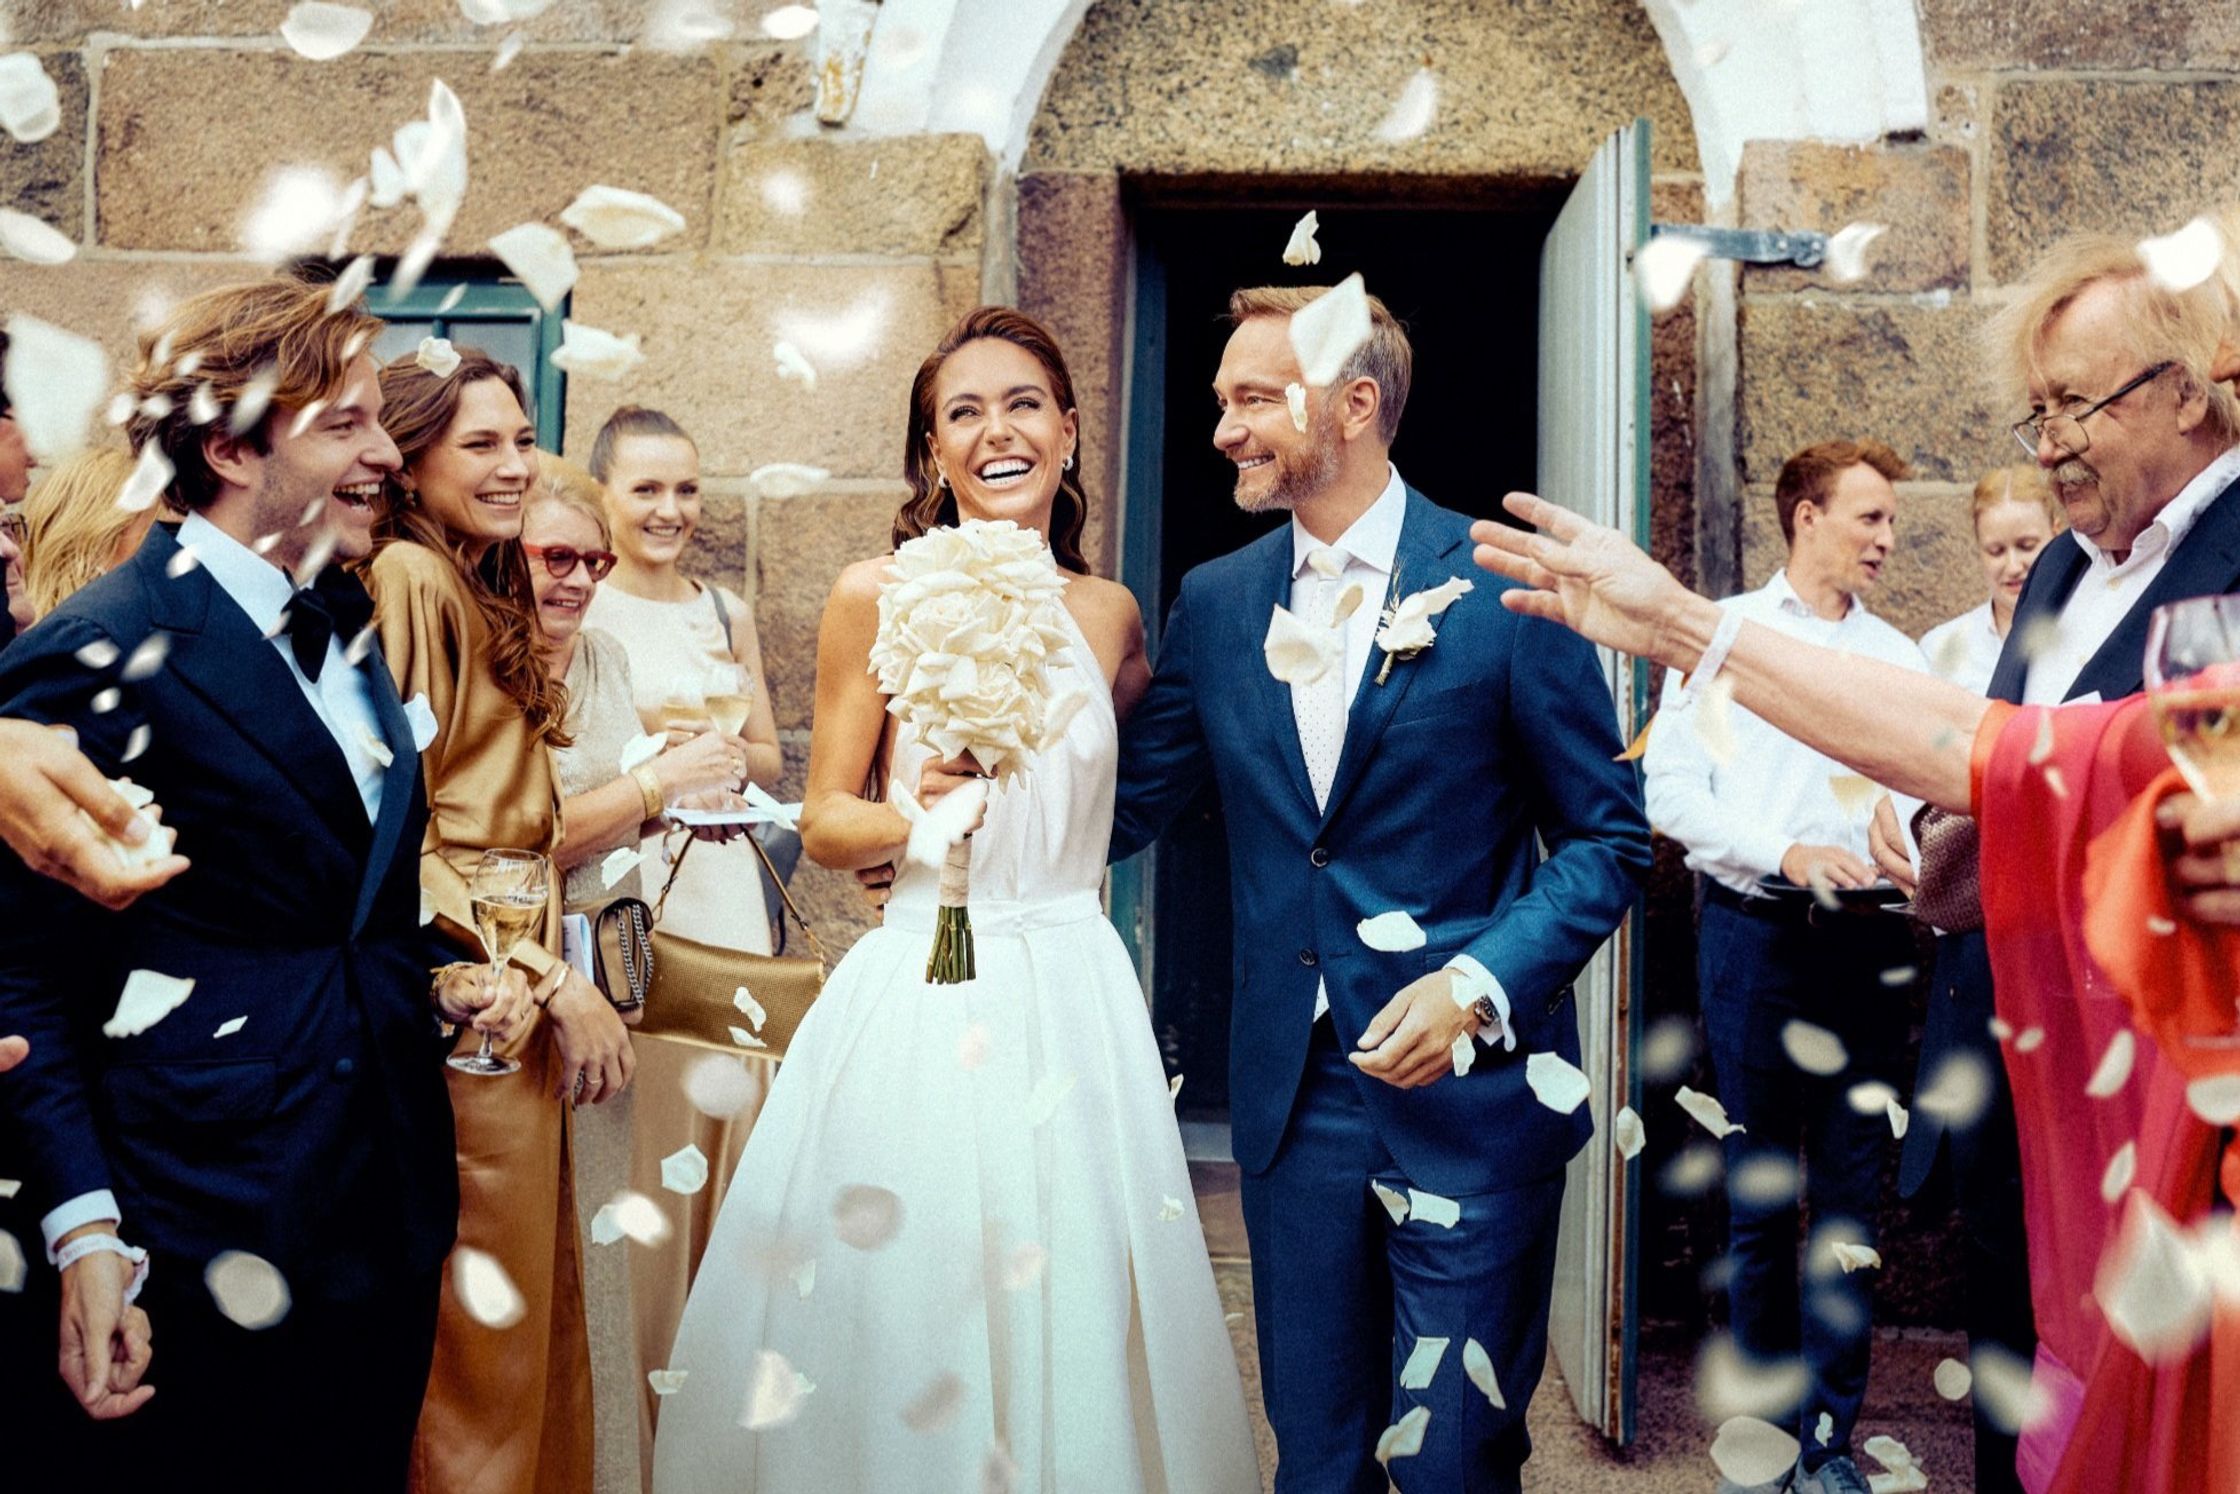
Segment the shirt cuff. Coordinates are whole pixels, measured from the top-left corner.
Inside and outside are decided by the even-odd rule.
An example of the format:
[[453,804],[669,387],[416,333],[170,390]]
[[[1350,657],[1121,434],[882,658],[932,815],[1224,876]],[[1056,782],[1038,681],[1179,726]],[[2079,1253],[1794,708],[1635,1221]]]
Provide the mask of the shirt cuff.
[[[1458,954],[1451,957],[1445,968],[1458,976],[1453,990],[1458,1005],[1473,1005],[1478,995],[1489,995],[1497,1012],[1499,1023],[1498,1040],[1505,1051],[1515,1052],[1516,1036],[1510,1020],[1511,1004],[1501,983],[1478,960],[1467,954]],[[1482,1029],[1474,1036],[1490,1048],[1497,1039]]]
[[40,1222],[49,1263],[55,1260],[60,1237],[84,1225],[104,1221],[121,1225],[121,1211],[111,1189],[96,1189],[69,1199],[45,1215]]

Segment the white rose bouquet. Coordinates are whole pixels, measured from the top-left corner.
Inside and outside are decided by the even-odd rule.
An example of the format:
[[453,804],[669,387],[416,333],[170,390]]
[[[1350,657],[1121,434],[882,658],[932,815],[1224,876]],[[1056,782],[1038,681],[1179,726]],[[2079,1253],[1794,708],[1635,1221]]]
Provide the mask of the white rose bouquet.
[[[1058,610],[1065,581],[1040,534],[1009,521],[972,521],[928,532],[899,546],[880,594],[878,628],[869,664],[897,722],[944,760],[968,754],[998,786],[1026,770],[1034,753],[1057,739],[1085,694],[1058,697],[1051,671],[1069,653],[1072,639]],[[926,979],[940,985],[971,980],[976,973],[968,911],[970,844],[957,833],[944,833],[938,919]],[[914,834],[912,854],[920,854],[922,838]]]

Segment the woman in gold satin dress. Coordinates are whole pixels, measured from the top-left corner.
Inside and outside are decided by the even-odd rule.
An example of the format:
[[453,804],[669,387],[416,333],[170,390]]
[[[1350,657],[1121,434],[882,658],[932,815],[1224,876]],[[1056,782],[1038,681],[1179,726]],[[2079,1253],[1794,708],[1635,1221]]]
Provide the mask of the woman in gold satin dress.
[[[406,356],[383,368],[381,419],[405,461],[388,483],[368,576],[382,642],[404,700],[424,699],[437,731],[422,756],[430,814],[422,861],[423,902],[467,958],[480,958],[464,875],[484,849],[511,847],[551,854],[562,838],[552,746],[564,743],[565,693],[540,662],[530,577],[519,539],[524,496],[534,474],[534,445],[519,374],[475,349],[462,349],[458,368],[441,378]],[[522,1067],[505,1077],[451,1072],[462,1202],[458,1246],[494,1256],[522,1297],[523,1315],[502,1329],[476,1320],[458,1295],[456,1270],[447,1275],[434,1363],[413,1457],[413,1489],[424,1494],[572,1494],[591,1485],[591,1393],[571,1155],[571,1104],[619,1095],[634,1063],[621,1021],[597,990],[558,961],[558,879],[541,941],[523,941],[512,958],[538,983],[538,1017],[503,1051]]]

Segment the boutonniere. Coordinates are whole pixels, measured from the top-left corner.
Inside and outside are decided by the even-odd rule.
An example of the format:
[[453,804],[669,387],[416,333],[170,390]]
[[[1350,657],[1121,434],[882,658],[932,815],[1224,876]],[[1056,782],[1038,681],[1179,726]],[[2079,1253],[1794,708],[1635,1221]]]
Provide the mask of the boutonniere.
[[[1384,659],[1374,682],[1379,686],[1385,685],[1396,660],[1413,660],[1437,641],[1433,621],[1456,600],[1473,589],[1472,581],[1454,576],[1439,586],[1416,592],[1389,602],[1380,618],[1375,644],[1384,651]],[[1396,571],[1393,590],[1397,593],[1398,576]]]

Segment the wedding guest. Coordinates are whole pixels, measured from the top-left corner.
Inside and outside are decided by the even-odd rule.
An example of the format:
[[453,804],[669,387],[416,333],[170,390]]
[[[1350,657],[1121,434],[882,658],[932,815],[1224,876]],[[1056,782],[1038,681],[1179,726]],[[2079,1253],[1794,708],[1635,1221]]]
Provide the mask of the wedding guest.
[[121,449],[104,447],[86,451],[64,461],[44,476],[21,507],[25,525],[22,567],[33,618],[43,617],[83,585],[124,563],[135,552],[160,513],[156,503],[134,512],[120,508],[116,502],[135,466],[135,458]]
[[[2010,1066],[2028,1164],[2030,1274],[2044,1346],[2028,1381],[2019,1365],[1976,1375],[1976,1396],[2000,1400],[2009,1421],[2026,1414],[2021,1481],[2036,1494],[2080,1494],[2119,1486],[2131,1494],[2240,1488],[2240,1423],[2221,1413],[2240,1346],[2240,1318],[2180,1254],[2178,1231],[2199,1231],[2202,1252],[2229,1254],[2240,1145],[2196,1083],[2240,1076],[2232,992],[2240,983],[2240,931],[2179,920],[2210,887],[2222,898],[2240,891],[2240,814],[2208,819],[2183,796],[2144,700],[2020,708],[1918,673],[1799,641],[1693,596],[1622,536],[1527,494],[1509,494],[1506,507],[1541,533],[1476,524],[1477,563],[1523,585],[1504,591],[1505,607],[1572,626],[1603,645],[1731,686],[1733,702],[1861,774],[1949,811],[1972,811],[1982,827],[1983,907],[2001,1018],[2019,1032],[2037,1025],[2045,1037]],[[2138,1060],[2114,1092],[2082,1099],[2116,1034],[2136,1031]],[[2104,1176],[2128,1155],[2131,1182],[2118,1209],[2103,1202]],[[2031,373],[2034,401],[2051,392],[2038,380],[2090,378],[2050,362]],[[2168,398],[2162,411],[2140,412],[2149,433],[2186,402]],[[2158,1227],[2167,1250],[2140,1252]]]
[[[549,749],[564,742],[565,693],[541,660],[531,576],[519,539],[524,496],[534,474],[534,441],[518,372],[469,347],[455,370],[441,377],[403,356],[380,370],[384,420],[402,460],[382,484],[370,578],[383,646],[402,695],[433,721],[421,758],[431,810],[420,863],[422,889],[440,927],[469,959],[482,955],[469,905],[467,874],[485,849],[512,848],[550,854],[559,844],[559,794]],[[622,1024],[602,994],[558,959],[558,886],[539,935],[518,944],[511,961],[540,982],[538,1012],[501,1052],[522,1068],[502,1077],[447,1071],[459,1139],[460,1243],[493,1256],[521,1295],[522,1317],[500,1334],[477,1321],[448,1272],[430,1382],[414,1451],[413,1487],[425,1493],[578,1490],[591,1484],[590,1380],[569,1147],[572,1105],[617,1097],[629,1081],[633,1057]]]
[[4,649],[17,634],[30,626],[36,615],[24,580],[22,540],[26,525],[19,505],[0,506],[0,594],[4,594],[4,606],[0,606],[0,649]]
[[1972,495],[1972,530],[1988,593],[1986,602],[1927,631],[1919,643],[1934,672],[1980,694],[1987,689],[2003,643],[2011,631],[2016,605],[2033,562],[2058,531],[2061,517],[2044,470],[2033,464],[2000,468],[1979,478]]
[[[546,668],[567,689],[566,746],[555,749],[565,835],[553,859],[566,875],[565,912],[585,915],[616,896],[650,897],[636,859],[665,802],[736,787],[744,771],[745,743],[710,730],[625,771],[622,753],[640,733],[626,657],[616,640],[583,622],[599,583],[615,564],[601,488],[588,474],[561,458],[541,453],[523,522]],[[645,1373],[663,1367],[677,1317],[665,1305],[688,1284],[697,1257],[692,1230],[674,1231],[658,1244],[592,1249],[584,1269],[595,1406],[596,1490],[637,1491],[650,1461],[655,1399]],[[709,1155],[724,1155],[726,1122],[702,1115],[685,1096],[685,1070],[706,1051],[640,1033],[632,1038],[637,1067],[633,1089],[623,1100],[576,1119],[576,1206],[586,1231],[596,1211],[625,1188],[663,1197],[690,1213],[693,1202],[661,1193],[660,1161],[690,1142]],[[609,866],[618,852],[631,864]]]
[[[1867,1494],[1851,1441],[1868,1379],[1873,1275],[1839,1268],[1835,1242],[1874,1244],[1888,1124],[1881,1112],[1862,1114],[1847,1098],[1854,1085],[1896,1081],[1907,1035],[1904,1003],[1892,999],[1883,975],[1913,962],[1911,931],[1903,919],[1866,906],[1833,908],[1834,890],[1865,890],[1878,879],[1868,860],[1867,816],[1838,799],[1839,764],[1740,706],[1723,710],[1719,731],[1682,706],[1687,686],[1670,674],[1644,759],[1649,822],[1687,848],[1687,866],[1705,876],[1698,965],[1702,1015],[1719,1098],[1738,1129],[1726,1137],[1730,1329],[1746,1360],[1763,1368],[1802,1356],[1811,1377],[1787,1419],[1803,1447],[1797,1487],[1825,1494]],[[1789,556],[1766,586],[1719,604],[1724,611],[1790,637],[1916,670],[1927,668],[1916,645],[1864,605],[1892,548],[1902,460],[1881,442],[1830,441],[1800,450],[1781,467],[1773,495]],[[1835,1069],[1806,1071],[1790,1057],[1799,1028],[1838,1043]],[[1799,1285],[1799,1155],[1813,1224]]]
[[35,465],[6,391],[5,373],[9,342],[5,333],[0,331],[0,588],[5,590],[6,606],[0,609],[0,649],[4,649],[18,631],[29,627],[33,616],[21,581],[20,559],[23,528],[19,505],[28,491],[30,473]]

